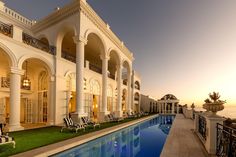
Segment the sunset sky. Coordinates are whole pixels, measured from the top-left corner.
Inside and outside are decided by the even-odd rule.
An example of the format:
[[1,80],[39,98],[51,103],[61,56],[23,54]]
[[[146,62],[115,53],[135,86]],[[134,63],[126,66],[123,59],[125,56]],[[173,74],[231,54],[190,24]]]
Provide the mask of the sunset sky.
[[[168,93],[173,93],[180,100],[182,104],[195,102],[196,105],[201,105],[210,92],[215,91],[220,92],[223,100],[227,100],[227,105],[236,105],[236,0],[88,0],[88,2],[97,12],[111,27],[111,28],[134,54],[135,58],[134,67],[142,76],[142,93],[146,95],[150,95],[159,99],[164,95]],[[19,0],[5,0],[6,5],[16,10],[29,18],[37,20],[47,15],[51,12],[58,6],[62,6],[69,2],[69,0]]]

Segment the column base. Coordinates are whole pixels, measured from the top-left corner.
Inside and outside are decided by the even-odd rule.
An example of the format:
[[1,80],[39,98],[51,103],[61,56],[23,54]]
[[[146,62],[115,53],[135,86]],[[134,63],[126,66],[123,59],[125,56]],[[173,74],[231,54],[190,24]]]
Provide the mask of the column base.
[[15,124],[17,125],[9,125],[9,130],[10,132],[17,131],[24,130],[24,126],[23,128],[20,124]]
[[123,111],[115,111],[115,116],[121,118],[119,117],[123,117]]
[[47,126],[51,126],[55,125],[54,121],[49,121],[48,123],[47,121]]
[[70,114],[72,119],[75,123],[80,123],[80,117],[86,117],[89,115],[86,113],[81,113],[75,112]]
[[98,121],[101,122],[105,122],[106,120],[105,116],[109,113],[106,112],[99,112],[98,115]]

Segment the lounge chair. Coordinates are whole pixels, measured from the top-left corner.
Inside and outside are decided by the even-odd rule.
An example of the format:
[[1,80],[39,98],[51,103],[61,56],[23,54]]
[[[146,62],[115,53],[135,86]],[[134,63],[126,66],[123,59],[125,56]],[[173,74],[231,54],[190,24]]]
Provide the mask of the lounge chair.
[[67,117],[63,119],[64,121],[64,125],[61,129],[61,133],[64,129],[75,130],[76,134],[78,131],[78,130],[82,130],[82,128],[85,132],[85,126],[82,124],[78,124],[73,122],[73,120],[69,117]]
[[87,117],[81,117],[81,119],[83,123],[83,125],[87,126],[85,127],[93,126],[94,130],[96,126],[100,127],[100,124],[98,123],[96,123],[91,120]]
[[15,141],[13,137],[8,136],[8,134],[5,134],[4,136],[3,131],[3,124],[0,124],[0,145],[9,144],[13,144],[13,148],[15,148]]
[[112,114],[107,114],[109,115],[106,115],[105,119],[106,117],[106,121],[111,122],[119,122],[123,120],[123,118],[114,117]]
[[120,122],[121,121],[125,119],[121,117],[115,117],[115,115],[114,114],[110,114],[110,118],[114,121]]

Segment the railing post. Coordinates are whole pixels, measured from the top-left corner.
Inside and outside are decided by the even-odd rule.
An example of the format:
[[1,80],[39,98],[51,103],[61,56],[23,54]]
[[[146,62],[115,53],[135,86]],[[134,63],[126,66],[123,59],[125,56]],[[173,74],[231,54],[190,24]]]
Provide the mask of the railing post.
[[207,130],[206,138],[205,147],[208,153],[211,154],[215,155],[216,154],[217,140],[217,123],[224,125],[223,124],[224,118],[223,118],[219,116],[205,116],[206,118],[206,122],[207,122],[206,126]]
[[229,146],[228,157],[233,157],[232,154],[232,134],[233,130],[230,130],[230,139]]
[[200,131],[198,130],[199,120],[199,113],[196,113],[194,121],[194,131],[196,132]]
[[22,34],[23,30],[18,27],[14,25],[13,24],[13,29],[12,33],[14,33],[12,35],[13,39],[18,40],[16,41],[22,42]]

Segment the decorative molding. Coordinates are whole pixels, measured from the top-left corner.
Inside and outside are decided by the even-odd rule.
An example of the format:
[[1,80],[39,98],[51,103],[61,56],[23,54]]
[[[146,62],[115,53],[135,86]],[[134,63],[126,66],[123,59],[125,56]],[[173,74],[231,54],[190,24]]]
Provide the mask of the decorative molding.
[[108,60],[106,61],[110,60],[110,56],[105,55],[105,56],[101,54],[100,57],[101,60]]
[[107,25],[97,14],[91,7],[89,4],[80,3],[81,13],[82,13],[92,21],[96,27],[102,31],[123,53],[132,61],[134,60],[133,55],[120,39],[109,29],[108,29]]
[[73,39],[76,44],[80,42],[81,42],[85,45],[87,45],[88,40],[81,36],[74,36]]
[[35,33],[37,33],[53,25],[54,24],[58,23],[62,20],[77,13],[82,13],[93,22],[96,27],[103,32],[105,36],[109,38],[121,51],[121,52],[125,54],[126,57],[133,61],[134,59],[133,55],[120,39],[113,33],[109,27],[97,14],[90,6],[89,4],[84,2],[81,0],[76,0],[61,9],[56,11],[42,20],[37,22],[37,23],[32,26],[32,31]]
[[25,71],[25,70],[20,69],[17,67],[11,67],[10,70],[12,74],[24,75]]

